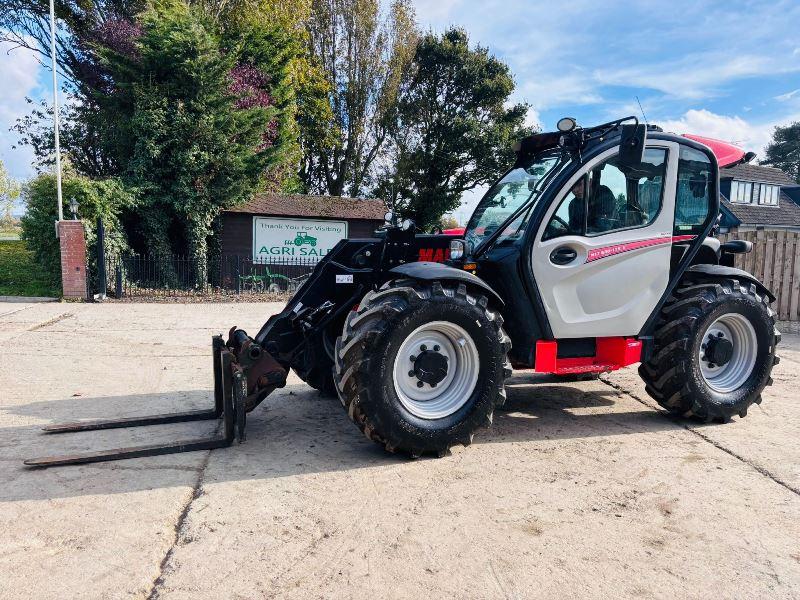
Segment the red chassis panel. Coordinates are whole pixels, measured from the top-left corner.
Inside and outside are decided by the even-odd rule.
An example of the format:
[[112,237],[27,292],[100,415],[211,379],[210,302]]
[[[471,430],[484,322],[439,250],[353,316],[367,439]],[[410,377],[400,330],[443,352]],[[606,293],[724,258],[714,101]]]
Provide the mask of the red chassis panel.
[[634,338],[616,337],[596,338],[596,356],[569,358],[557,358],[557,341],[537,341],[536,348],[535,372],[562,374],[574,374],[613,371],[640,361],[642,342]]

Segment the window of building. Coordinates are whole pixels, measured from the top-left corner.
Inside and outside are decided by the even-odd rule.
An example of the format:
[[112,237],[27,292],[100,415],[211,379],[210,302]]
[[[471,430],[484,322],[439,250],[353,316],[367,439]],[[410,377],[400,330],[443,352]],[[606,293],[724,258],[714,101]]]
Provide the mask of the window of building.
[[679,157],[677,189],[675,209],[674,234],[700,234],[701,227],[708,217],[709,205],[710,184],[712,175],[711,162],[704,152],[681,145]]
[[753,182],[732,181],[731,187],[730,200],[733,202],[742,203],[746,203],[748,204],[752,202],[753,186]]
[[645,150],[642,163],[633,168],[620,165],[618,154],[596,166],[577,183],[562,201],[546,227],[543,239],[550,239],[567,235],[600,235],[616,231],[647,226],[653,222],[661,209],[665,175],[667,153],[665,149],[650,148]]
[[780,186],[774,185],[760,184],[760,190],[759,203],[765,205],[777,205],[780,192]]
[[734,180],[731,184],[730,200],[737,203],[771,205],[778,205],[778,200],[780,193],[780,186],[768,184],[738,181]]

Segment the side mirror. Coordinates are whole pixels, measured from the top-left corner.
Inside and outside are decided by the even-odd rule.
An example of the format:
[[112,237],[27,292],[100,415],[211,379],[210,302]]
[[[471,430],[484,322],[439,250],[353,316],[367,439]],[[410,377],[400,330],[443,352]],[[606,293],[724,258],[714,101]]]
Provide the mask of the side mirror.
[[646,141],[647,126],[642,123],[637,125],[622,125],[620,150],[619,157],[619,165],[623,167],[633,167],[642,163]]

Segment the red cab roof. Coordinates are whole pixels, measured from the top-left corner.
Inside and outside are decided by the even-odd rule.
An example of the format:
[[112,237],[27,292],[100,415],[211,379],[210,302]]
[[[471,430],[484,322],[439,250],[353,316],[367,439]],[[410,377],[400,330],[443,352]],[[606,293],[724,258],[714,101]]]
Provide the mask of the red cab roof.
[[745,158],[746,154],[744,150],[730,143],[711,138],[703,137],[691,134],[682,134],[682,136],[705,145],[709,147],[716,157],[720,168],[722,168],[742,162]]

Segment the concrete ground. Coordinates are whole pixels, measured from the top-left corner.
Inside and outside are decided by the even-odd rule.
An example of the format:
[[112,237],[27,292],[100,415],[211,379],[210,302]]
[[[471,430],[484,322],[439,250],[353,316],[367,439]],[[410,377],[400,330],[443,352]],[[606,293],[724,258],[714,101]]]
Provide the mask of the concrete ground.
[[514,374],[506,407],[495,418],[494,428],[476,434],[474,445],[443,458],[412,461],[390,456],[361,436],[336,401],[325,400],[294,378],[249,416],[248,442],[223,450],[33,471],[22,468],[23,457],[171,440],[211,431],[212,422],[57,436],[40,435],[39,426],[65,420],[142,414],[209,405],[211,396],[210,336],[236,324],[254,332],[278,304],[67,304],[0,304],[0,598],[420,598],[636,597],[649,598],[800,598],[800,381],[800,336],[784,336],[774,384],[746,419],[706,426],[671,420],[655,410],[632,368],[605,377],[604,381],[564,383],[526,373]]

